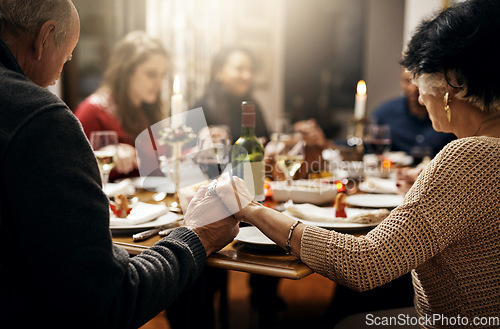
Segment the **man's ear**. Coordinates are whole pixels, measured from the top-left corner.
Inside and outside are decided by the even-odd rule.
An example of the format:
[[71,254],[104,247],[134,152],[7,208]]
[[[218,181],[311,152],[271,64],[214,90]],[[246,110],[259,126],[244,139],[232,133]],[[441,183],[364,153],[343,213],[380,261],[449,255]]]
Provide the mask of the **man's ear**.
[[34,55],[36,60],[39,61],[42,57],[43,51],[47,46],[50,39],[50,35],[54,32],[57,25],[57,22],[53,20],[49,20],[43,24],[41,28],[35,37],[33,44]]

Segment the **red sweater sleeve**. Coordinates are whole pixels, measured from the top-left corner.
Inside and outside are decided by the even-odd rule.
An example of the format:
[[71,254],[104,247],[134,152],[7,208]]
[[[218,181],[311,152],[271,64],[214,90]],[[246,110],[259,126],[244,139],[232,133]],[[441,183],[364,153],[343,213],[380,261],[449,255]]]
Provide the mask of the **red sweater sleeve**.
[[133,142],[126,132],[124,131],[118,118],[108,111],[101,105],[90,102],[90,97],[88,97],[78,106],[74,113],[81,123],[84,129],[84,131],[88,139],[90,139],[90,134],[94,131],[100,131],[107,130],[116,131],[120,142],[129,144],[134,146]]

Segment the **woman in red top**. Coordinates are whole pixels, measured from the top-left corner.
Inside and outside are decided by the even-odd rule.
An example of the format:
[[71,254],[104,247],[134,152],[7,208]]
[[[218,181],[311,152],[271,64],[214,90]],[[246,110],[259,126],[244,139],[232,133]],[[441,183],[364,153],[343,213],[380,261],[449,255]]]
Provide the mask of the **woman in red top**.
[[111,130],[117,132],[120,144],[118,151],[118,159],[116,167],[110,176],[110,180],[125,177],[138,176],[135,145],[135,140],[142,131],[162,119],[161,106],[161,92],[164,78],[169,68],[169,57],[161,42],[140,31],[128,33],[115,47],[101,85],[98,90],[85,99],[76,109],[75,114],[82,124],[88,139],[92,131]]

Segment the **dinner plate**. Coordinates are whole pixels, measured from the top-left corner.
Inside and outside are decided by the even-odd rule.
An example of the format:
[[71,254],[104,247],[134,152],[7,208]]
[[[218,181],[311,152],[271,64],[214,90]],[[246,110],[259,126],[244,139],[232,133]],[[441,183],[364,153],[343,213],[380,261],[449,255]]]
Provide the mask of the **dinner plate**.
[[283,250],[257,228],[253,226],[240,227],[238,235],[235,238],[236,241],[244,243],[248,247],[256,249],[269,250]]
[[145,189],[151,191],[161,192],[174,193],[175,191],[175,186],[169,178],[161,176],[149,176],[147,177],[136,177],[131,180],[134,187],[139,188]]
[[[294,219],[299,220],[303,223],[309,225],[317,226],[318,227],[336,230],[352,230],[370,228],[377,226],[380,223],[348,223],[350,222],[342,223],[344,222],[314,221],[296,217],[286,211],[282,213]],[[355,215],[367,211],[362,209],[356,208],[345,208],[346,214],[349,216]],[[325,212],[329,212],[334,214],[334,207],[322,207]]]
[[118,225],[110,226],[111,231],[114,233],[123,233],[123,231],[128,231],[126,232],[132,231],[137,232],[147,230],[155,227],[160,226],[166,225],[174,223],[182,218],[182,216],[169,211],[168,213],[159,217],[154,220],[147,222],[135,225]]
[[357,194],[346,197],[346,204],[356,207],[375,208],[394,208],[400,205],[404,198],[402,195],[390,194]]

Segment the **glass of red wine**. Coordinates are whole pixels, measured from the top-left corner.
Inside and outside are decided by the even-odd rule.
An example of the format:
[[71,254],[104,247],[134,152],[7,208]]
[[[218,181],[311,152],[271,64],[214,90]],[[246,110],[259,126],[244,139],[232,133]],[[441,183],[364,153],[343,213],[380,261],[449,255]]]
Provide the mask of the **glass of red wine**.
[[210,126],[208,129],[209,134],[202,134],[201,132],[198,141],[198,151],[195,157],[196,162],[208,179],[215,179],[221,175],[229,162],[232,143],[228,133],[224,132],[225,126]]
[[384,154],[390,151],[392,142],[391,139],[391,133],[389,125],[384,125],[370,124],[366,126],[364,138],[365,152],[367,153],[376,154],[380,164],[383,159]]

